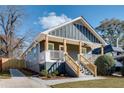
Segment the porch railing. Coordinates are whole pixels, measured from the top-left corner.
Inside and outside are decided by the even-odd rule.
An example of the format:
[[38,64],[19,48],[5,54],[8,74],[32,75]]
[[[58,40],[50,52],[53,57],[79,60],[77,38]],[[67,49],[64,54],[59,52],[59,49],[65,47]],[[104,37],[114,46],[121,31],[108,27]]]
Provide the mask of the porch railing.
[[84,57],[86,56],[80,55],[79,56],[80,59],[79,59],[82,64],[95,76],[97,76],[97,67],[86,58]]
[[80,66],[72,59],[74,58],[72,58],[66,53],[65,52],[65,57],[66,63],[70,66],[68,67],[72,67],[71,68],[75,73],[79,78],[80,72]]
[[64,60],[64,55],[63,51],[55,50],[49,50],[50,55],[50,59],[53,60]]
[[82,54],[85,58],[89,60],[89,62],[94,63],[94,61],[101,55],[89,54]]

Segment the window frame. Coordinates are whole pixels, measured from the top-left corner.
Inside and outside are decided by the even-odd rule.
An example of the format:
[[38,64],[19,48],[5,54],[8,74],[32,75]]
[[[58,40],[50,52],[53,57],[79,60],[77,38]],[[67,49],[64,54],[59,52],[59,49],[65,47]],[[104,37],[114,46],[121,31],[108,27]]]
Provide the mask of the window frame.
[[[87,48],[86,47],[82,47],[81,52],[81,53],[86,54],[87,54]],[[85,49],[85,53],[83,52],[84,50],[82,49]]]
[[49,45],[52,45],[53,47],[52,51],[53,49],[54,51],[54,43],[48,43],[48,50],[50,50],[49,47]]

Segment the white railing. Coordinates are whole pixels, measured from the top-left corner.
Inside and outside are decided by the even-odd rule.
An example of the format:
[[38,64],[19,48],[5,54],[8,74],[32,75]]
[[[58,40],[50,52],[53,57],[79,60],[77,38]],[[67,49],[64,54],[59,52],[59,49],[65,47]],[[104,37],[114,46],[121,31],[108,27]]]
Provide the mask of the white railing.
[[55,50],[49,50],[50,55],[50,59],[53,60],[63,60],[64,56],[64,55],[63,51]]
[[54,62],[55,60],[59,61],[57,60],[62,61],[64,61],[64,52],[63,51],[55,50],[47,50],[49,51],[44,51],[40,53],[39,60],[40,63],[42,63],[46,61],[47,62]]

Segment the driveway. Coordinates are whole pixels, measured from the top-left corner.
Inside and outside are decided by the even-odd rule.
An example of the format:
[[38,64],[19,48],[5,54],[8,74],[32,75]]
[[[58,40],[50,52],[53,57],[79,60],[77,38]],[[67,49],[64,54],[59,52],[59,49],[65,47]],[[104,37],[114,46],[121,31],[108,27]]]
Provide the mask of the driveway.
[[[3,88],[47,88],[48,87],[44,82],[43,80],[39,79],[35,77],[31,77],[30,79],[30,77],[26,77],[23,73],[16,69],[10,69],[10,73],[12,78],[10,79],[0,79],[0,87]],[[38,81],[40,80],[40,82]]]

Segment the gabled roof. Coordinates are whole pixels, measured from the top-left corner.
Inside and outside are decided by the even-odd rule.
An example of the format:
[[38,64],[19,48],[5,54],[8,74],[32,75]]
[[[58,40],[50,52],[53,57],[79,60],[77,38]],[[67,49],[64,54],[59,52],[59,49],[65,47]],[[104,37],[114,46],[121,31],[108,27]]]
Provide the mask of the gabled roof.
[[32,46],[36,43],[34,42],[37,42],[39,39],[41,37],[45,34],[47,34],[52,31],[64,26],[75,22],[77,21],[81,21],[83,25],[84,23],[85,25],[89,30],[89,32],[90,30],[92,34],[96,36],[99,41],[102,41],[100,42],[104,45],[108,45],[107,44],[103,39],[94,29],[81,15],[80,17],[78,17],[72,20],[61,24],[57,26],[51,28],[40,33],[33,41],[23,54]]
[[[80,17],[78,17],[72,20],[59,25],[44,31],[39,34],[47,34],[52,31],[64,26],[69,24],[80,20],[82,23],[83,24],[89,29],[89,32],[90,30],[92,34],[96,36],[99,41],[101,41],[102,44],[107,45],[107,44],[103,39],[94,29],[81,15]],[[40,38],[40,35],[39,36]]]
[[[117,52],[124,53],[124,50],[122,48],[118,47],[114,47],[111,45],[107,45],[105,46],[104,47],[104,53],[115,52]],[[92,49],[92,54],[100,54],[101,52],[101,48],[97,48],[93,50]]]

